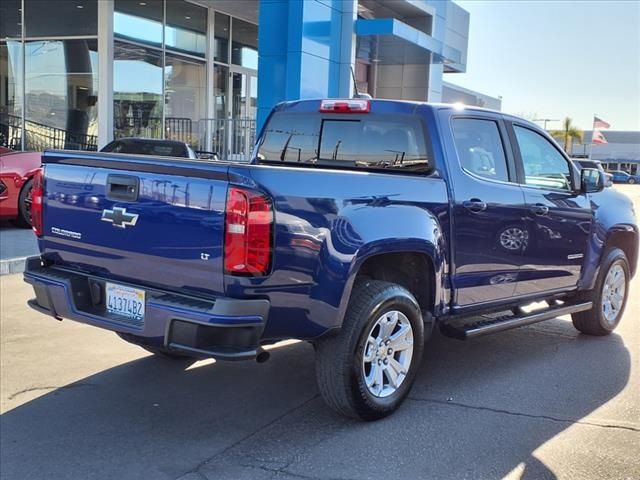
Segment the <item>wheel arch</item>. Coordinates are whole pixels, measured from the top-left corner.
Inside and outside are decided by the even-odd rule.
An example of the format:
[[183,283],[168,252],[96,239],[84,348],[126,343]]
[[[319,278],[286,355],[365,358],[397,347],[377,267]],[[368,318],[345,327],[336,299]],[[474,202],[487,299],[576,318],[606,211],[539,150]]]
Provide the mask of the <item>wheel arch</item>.
[[387,281],[401,285],[414,295],[422,310],[434,315],[438,313],[442,303],[442,281],[444,266],[444,257],[441,248],[430,242],[423,241],[401,242],[393,244],[386,243],[383,251],[372,246],[359,253],[352,263],[340,304],[339,315],[339,324],[341,325],[356,282],[364,278]]
[[617,226],[608,232],[603,251],[602,258],[609,251],[614,248],[620,248],[625,254],[629,263],[629,271],[632,278],[637,271],[639,250],[639,235],[637,230],[633,227],[624,225],[626,226]]

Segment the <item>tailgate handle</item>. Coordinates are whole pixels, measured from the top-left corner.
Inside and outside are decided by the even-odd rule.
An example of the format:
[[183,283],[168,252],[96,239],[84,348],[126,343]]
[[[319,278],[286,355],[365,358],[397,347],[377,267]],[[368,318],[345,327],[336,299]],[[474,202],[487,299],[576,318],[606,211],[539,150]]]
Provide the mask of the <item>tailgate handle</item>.
[[107,178],[107,185],[106,194],[107,198],[112,200],[137,201],[139,193],[139,178],[134,176],[113,174],[109,174]]

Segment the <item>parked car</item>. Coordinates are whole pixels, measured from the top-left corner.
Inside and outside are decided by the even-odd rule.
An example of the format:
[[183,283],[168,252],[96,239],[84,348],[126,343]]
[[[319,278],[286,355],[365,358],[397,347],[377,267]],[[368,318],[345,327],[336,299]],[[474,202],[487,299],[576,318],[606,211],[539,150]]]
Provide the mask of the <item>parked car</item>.
[[41,164],[41,152],[21,152],[12,151],[0,154],[0,219],[13,221],[17,226],[26,227],[31,227],[31,192],[34,176]]
[[600,161],[580,158],[572,158],[572,160],[577,167],[581,170],[585,168],[589,168],[596,169],[600,171],[605,175],[606,179],[606,186],[609,187],[613,185],[613,175],[605,171]]
[[129,137],[113,140],[99,151],[103,152],[143,155],[150,155],[158,157],[179,157],[195,159],[198,157],[195,152],[190,146],[184,142],[169,140]]
[[632,175],[624,171],[618,170],[611,171],[613,178],[613,183],[620,183],[635,184],[640,183],[640,175]]
[[[33,217],[41,255],[28,259],[24,276],[36,293],[29,306],[58,319],[69,319],[107,329],[152,352],[166,356],[267,361],[266,345],[288,338],[310,341],[315,347],[317,385],[327,405],[344,415],[372,421],[390,414],[405,400],[420,366],[426,340],[436,325],[447,336],[465,340],[570,314],[577,330],[589,335],[610,335],[623,317],[631,279],[637,270],[639,229],[630,199],[613,189],[605,189],[602,171],[586,168],[580,172],[546,132],[530,122],[502,113],[481,109],[396,101],[331,99],[282,103],[273,110],[260,134],[253,164],[216,163],[68,151],[44,153],[44,172],[35,176]],[[99,198],[101,210],[59,201],[57,195],[78,195],[86,191]],[[521,308],[533,302],[545,302],[531,310]]]
[[184,142],[172,140],[151,139],[134,137],[127,137],[118,139],[111,142],[101,149],[100,152],[133,154],[136,155],[149,155],[159,157],[177,157],[195,159],[218,160],[217,154],[213,152],[199,151],[194,150],[190,145]]

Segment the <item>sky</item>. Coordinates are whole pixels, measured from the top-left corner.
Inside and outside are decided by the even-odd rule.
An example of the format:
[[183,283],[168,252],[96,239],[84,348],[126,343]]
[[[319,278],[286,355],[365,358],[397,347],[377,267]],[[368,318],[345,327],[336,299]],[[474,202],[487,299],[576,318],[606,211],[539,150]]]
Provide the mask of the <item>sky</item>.
[[[457,4],[470,13],[469,47],[466,74],[445,74],[445,81],[493,96],[502,96],[502,108],[505,112],[532,118],[562,119],[569,116],[580,129],[591,129],[594,114],[611,124],[611,130],[640,130],[640,0],[617,1],[613,0],[456,0]],[[548,129],[560,128],[560,122],[548,122]]]

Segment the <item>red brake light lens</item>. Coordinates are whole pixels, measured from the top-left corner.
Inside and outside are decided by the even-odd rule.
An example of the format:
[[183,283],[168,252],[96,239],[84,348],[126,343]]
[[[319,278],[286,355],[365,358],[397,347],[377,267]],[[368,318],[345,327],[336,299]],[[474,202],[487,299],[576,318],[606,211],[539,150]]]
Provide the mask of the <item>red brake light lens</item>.
[[225,272],[232,274],[255,276],[268,274],[272,253],[272,236],[273,214],[271,202],[264,196],[255,192],[235,187],[230,187],[227,195],[225,225],[224,262]]
[[359,99],[339,100],[327,99],[321,101],[320,110],[321,113],[366,113],[370,112],[371,104],[370,100]]
[[33,178],[33,182],[31,192],[31,198],[32,202],[31,207],[31,222],[34,233],[40,238],[43,234],[43,206],[44,188],[43,169],[39,168],[36,172]]

